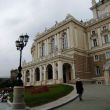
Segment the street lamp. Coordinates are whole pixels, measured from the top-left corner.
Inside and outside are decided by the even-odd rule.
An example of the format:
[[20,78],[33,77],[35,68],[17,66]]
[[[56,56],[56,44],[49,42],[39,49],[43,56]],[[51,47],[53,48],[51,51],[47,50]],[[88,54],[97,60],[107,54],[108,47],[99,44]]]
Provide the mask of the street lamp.
[[22,51],[23,49],[26,45],[28,41],[29,37],[26,33],[26,35],[24,35],[19,36],[19,38],[16,42],[17,51],[18,49],[20,52],[20,61],[18,69],[17,82],[17,84],[14,88],[13,96],[13,100],[12,109],[17,110],[25,110],[24,94],[24,89],[23,82],[21,78],[22,76],[21,72],[22,68],[21,64],[22,56]]
[[27,34],[25,35],[23,35],[19,36],[19,40],[16,41],[16,44],[17,50],[21,51],[20,52],[20,61],[18,69],[17,82],[18,87],[19,86],[23,86],[23,81],[21,79],[22,75],[21,72],[22,68],[21,65],[22,55],[22,51],[23,49],[26,45],[28,41],[29,37]]

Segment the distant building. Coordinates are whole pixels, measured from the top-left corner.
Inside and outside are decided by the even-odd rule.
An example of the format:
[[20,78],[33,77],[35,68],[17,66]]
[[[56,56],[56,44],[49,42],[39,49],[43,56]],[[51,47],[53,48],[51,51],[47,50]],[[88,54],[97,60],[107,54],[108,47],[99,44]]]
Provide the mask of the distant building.
[[33,43],[31,50],[32,58],[32,62],[26,63],[26,61],[23,65],[23,69],[22,72],[24,84],[25,86],[36,85],[56,84],[61,83],[68,83],[73,81],[78,77],[84,80],[103,76],[103,71],[105,67],[106,66],[110,65],[110,63],[108,63],[110,59],[110,0],[99,0],[98,4],[95,0],[92,0],[92,5],[91,9],[93,13],[93,18],[87,22],[79,21],[69,14],[66,17],[63,21],[58,23],[58,22],[52,27],[50,29],[46,29],[43,33],[38,33]]
[[11,80],[16,80],[18,74],[18,70],[17,69],[13,69],[9,72],[11,73]]

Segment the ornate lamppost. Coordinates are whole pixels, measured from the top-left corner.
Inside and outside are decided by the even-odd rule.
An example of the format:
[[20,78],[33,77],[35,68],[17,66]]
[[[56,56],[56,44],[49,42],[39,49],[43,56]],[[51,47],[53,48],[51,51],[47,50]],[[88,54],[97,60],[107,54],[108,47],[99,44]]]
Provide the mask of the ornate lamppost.
[[16,44],[17,50],[21,51],[20,52],[20,61],[18,69],[18,73],[19,72],[17,76],[17,85],[19,86],[23,86],[23,81],[21,79],[22,75],[21,72],[22,68],[21,65],[22,55],[22,51],[23,49],[27,44],[29,37],[28,35],[22,35],[18,38],[20,39],[16,41]]
[[22,35],[18,37],[20,38],[16,41],[16,46],[18,51],[19,49],[20,53],[20,61],[18,69],[17,81],[17,85],[14,87],[13,100],[12,108],[15,110],[21,109],[24,110],[25,108],[24,95],[24,91],[23,82],[21,78],[22,76],[21,72],[22,70],[21,62],[22,58],[22,51],[23,49],[27,44],[29,37],[27,34],[26,35]]

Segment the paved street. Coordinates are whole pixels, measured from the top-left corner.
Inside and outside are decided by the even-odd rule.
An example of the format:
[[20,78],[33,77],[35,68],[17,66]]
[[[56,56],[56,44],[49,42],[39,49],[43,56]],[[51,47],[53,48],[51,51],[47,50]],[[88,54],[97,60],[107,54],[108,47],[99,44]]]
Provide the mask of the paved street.
[[69,103],[59,108],[55,109],[52,110],[110,110],[110,86],[100,85],[84,85],[85,90],[84,92],[83,101],[79,101],[79,99],[76,99],[76,100]]
[[0,110],[7,110],[8,106],[7,103],[0,103]]
[[[79,101],[79,99],[76,99],[76,100],[69,103],[59,108],[53,109],[54,110],[110,110],[110,86],[100,85],[84,85],[85,90],[84,93],[83,97],[83,101]],[[7,110],[8,106],[6,103],[0,103],[0,110]]]

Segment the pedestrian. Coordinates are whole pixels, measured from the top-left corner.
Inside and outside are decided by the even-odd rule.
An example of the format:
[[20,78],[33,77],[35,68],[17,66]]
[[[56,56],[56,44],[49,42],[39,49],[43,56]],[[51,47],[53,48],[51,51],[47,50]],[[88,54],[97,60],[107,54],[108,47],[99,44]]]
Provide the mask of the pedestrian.
[[79,79],[81,78],[77,78],[76,83],[76,87],[77,93],[79,96],[79,100],[82,101],[82,96],[84,89],[83,88],[83,84],[81,80]]

